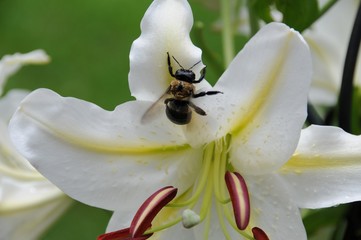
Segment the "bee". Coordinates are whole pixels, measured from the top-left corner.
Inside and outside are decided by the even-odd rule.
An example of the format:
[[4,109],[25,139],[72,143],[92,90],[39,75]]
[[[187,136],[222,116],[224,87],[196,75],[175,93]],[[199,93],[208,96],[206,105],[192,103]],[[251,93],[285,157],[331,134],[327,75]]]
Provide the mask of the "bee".
[[[160,101],[164,99],[164,103],[166,106],[165,112],[169,120],[174,123],[180,125],[184,125],[190,123],[192,116],[192,111],[194,111],[198,114],[204,116],[207,114],[204,110],[192,103],[191,99],[201,97],[208,95],[213,95],[223,93],[219,91],[203,91],[196,93],[194,84],[200,83],[204,79],[206,72],[206,67],[203,68],[200,73],[201,75],[197,81],[195,74],[191,69],[201,62],[201,61],[196,62],[194,65],[187,69],[184,68],[177,60],[173,55],[172,57],[179,66],[180,68],[173,73],[173,66],[172,68],[169,52],[167,52],[167,56],[168,70],[170,75],[174,78],[171,82],[165,93],[155,104]],[[148,115],[150,111],[154,105],[144,114],[143,118]]]

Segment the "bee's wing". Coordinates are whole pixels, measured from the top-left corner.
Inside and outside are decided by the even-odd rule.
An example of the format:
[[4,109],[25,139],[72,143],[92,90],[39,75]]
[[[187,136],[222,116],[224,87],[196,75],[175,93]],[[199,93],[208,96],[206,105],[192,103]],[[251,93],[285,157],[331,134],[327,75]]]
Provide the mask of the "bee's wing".
[[[157,117],[160,113],[164,113],[164,106],[165,108],[164,102],[169,96],[169,91],[170,87],[168,87],[164,94],[147,109],[143,115],[141,119],[141,123],[143,124],[147,122],[151,121]],[[163,112],[162,110],[163,108]]]

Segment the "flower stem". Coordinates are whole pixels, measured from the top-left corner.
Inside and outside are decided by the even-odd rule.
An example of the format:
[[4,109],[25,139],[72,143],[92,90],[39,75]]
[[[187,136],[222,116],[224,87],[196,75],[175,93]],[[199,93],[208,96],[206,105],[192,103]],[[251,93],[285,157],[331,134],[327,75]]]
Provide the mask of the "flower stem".
[[204,25],[203,23],[199,21],[195,23],[194,28],[194,33],[195,39],[200,47],[201,47],[204,57],[208,60],[207,65],[209,63],[214,71],[216,72],[218,78],[221,76],[225,69],[222,63],[222,59],[213,52],[208,45],[204,35]]
[[324,5],[320,10],[318,15],[318,19],[320,17],[328,11],[337,1],[338,0],[331,0],[329,1],[325,4]]
[[253,2],[255,1],[247,0],[247,4],[249,16],[249,21],[251,32],[251,36],[255,35],[258,31],[260,27],[259,22],[259,20],[255,12],[255,10],[253,6]]
[[353,85],[353,81],[356,63],[359,49],[360,45],[361,35],[361,3],[360,3],[355,20],[350,39],[347,51],[345,60],[343,73],[341,86],[339,98],[339,110],[338,114],[339,126],[349,133],[351,130],[351,121],[352,107]]
[[307,108],[308,115],[307,118],[308,123],[311,124],[323,125],[325,124],[323,119],[321,117],[317,112],[317,111],[311,103],[308,103]]
[[301,29],[298,30],[301,32],[302,32],[307,29],[315,22],[327,12],[337,1],[338,0],[329,0],[319,11],[316,17],[315,17],[310,21]]
[[223,22],[223,29],[222,34],[223,42],[224,62],[225,68],[228,68],[227,67],[232,60],[234,56],[234,50],[233,31],[231,19],[231,11],[230,0],[221,0],[221,14]]

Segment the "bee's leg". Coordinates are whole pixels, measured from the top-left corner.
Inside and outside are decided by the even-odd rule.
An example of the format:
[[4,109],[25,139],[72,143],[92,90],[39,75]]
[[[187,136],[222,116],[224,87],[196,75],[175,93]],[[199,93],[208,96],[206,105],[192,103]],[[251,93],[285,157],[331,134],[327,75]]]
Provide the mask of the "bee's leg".
[[204,92],[200,92],[192,95],[194,96],[191,97],[195,98],[202,97],[208,95],[212,95],[219,94],[219,93],[223,94],[223,92],[219,91],[202,91]]
[[195,110],[195,112],[199,114],[200,115],[204,116],[207,115],[205,111],[191,102],[189,102],[188,105]]
[[175,78],[175,74],[174,76],[173,71],[171,64],[169,53],[168,51],[167,53],[167,57],[168,69],[171,76]]
[[169,101],[174,100],[173,98],[167,98],[164,100],[164,104],[167,104]]
[[197,80],[195,80],[191,83],[197,83],[201,82],[204,78],[206,73],[206,67],[204,67],[201,71],[201,75],[199,79]]

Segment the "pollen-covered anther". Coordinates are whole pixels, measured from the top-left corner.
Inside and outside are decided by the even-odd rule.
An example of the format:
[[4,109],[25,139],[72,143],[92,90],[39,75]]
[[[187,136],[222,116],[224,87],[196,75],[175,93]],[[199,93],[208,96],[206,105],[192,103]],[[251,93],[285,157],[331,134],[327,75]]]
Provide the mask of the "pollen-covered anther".
[[142,237],[144,233],[147,229],[151,227],[151,223],[156,216],[162,208],[170,202],[176,196],[177,192],[177,188],[171,187],[173,186],[169,186],[161,189],[157,191],[148,198],[141,206],[136,213],[131,223],[130,228],[131,237],[135,238]]
[[225,177],[226,184],[228,189],[234,213],[235,221],[237,226],[240,230],[244,230],[248,226],[250,218],[250,203],[248,190],[244,179],[239,173],[235,172],[226,172]]
[[253,235],[255,239],[256,240],[269,240],[268,236],[267,235],[262,229],[257,227],[253,227],[252,230]]

